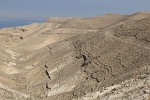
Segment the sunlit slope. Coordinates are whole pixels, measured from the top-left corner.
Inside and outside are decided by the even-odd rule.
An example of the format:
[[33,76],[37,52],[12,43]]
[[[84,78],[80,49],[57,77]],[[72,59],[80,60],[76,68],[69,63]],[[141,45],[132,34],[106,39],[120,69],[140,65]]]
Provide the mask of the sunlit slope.
[[45,22],[41,24],[34,24],[13,28],[5,28],[0,30],[0,45],[1,43],[0,52],[0,99],[21,100],[70,100],[87,97],[85,95],[90,93],[95,92],[104,87],[108,87],[112,85],[121,83],[121,82],[135,77],[139,74],[146,73],[148,76],[150,71],[149,65],[150,67],[150,14],[141,12],[132,15],[128,15],[108,14],[92,18],[52,18]]

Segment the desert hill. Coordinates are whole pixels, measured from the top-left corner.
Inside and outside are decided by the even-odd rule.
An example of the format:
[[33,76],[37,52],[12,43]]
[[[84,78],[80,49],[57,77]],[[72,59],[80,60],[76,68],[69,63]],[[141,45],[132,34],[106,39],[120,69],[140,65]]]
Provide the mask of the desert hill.
[[[0,100],[121,100],[127,97],[132,97],[136,100],[139,98],[147,100],[150,96],[150,76],[150,13],[140,12],[130,15],[108,14],[101,16],[90,18],[51,18],[41,24],[35,23],[29,25],[11,28],[4,28],[0,29]],[[114,92],[111,90],[115,90],[119,95],[115,97],[113,95]],[[147,91],[142,93],[139,91]],[[135,96],[134,92],[138,93]],[[127,87],[124,85],[130,85]],[[124,99],[129,100],[129,98]]]

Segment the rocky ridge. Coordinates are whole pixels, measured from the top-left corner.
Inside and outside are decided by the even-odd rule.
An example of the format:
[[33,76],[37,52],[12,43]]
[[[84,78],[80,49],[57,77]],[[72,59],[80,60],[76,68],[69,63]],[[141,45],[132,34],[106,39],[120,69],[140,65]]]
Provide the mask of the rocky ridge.
[[[0,29],[0,99],[3,100],[69,100],[113,100],[113,98],[118,98],[118,100],[125,98],[129,94],[135,93],[135,95],[131,96],[135,100],[137,100],[136,93],[142,95],[140,91],[145,91],[146,96],[142,98],[149,99],[149,86],[148,82],[142,83],[146,80],[149,80],[150,66],[150,13],[141,12],[130,15],[107,14],[105,15],[92,18],[52,18],[45,22],[41,24],[33,24],[19,27],[11,28],[6,28]],[[133,81],[130,87],[134,87],[130,90],[126,91],[127,88],[121,84],[126,84]],[[134,81],[139,74],[141,76],[146,74],[146,78],[136,81]],[[116,89],[118,95],[117,97],[113,97],[112,89]],[[103,90],[105,87],[110,91]],[[144,84],[141,86],[136,86],[139,84]],[[104,93],[99,92],[101,89]],[[118,92],[122,90],[126,90],[122,92]],[[142,87],[144,89],[138,89]]]

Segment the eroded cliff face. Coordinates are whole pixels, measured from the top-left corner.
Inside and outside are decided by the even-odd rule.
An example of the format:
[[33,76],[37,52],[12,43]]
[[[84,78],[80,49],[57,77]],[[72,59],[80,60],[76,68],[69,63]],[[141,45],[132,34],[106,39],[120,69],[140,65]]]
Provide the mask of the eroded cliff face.
[[[1,43],[0,52],[0,99],[5,100],[5,99],[16,100],[69,100],[86,99],[87,94],[98,93],[97,91],[101,90],[102,88],[112,86],[126,80],[137,77],[137,75],[146,74],[149,78],[150,68],[150,13],[137,13],[132,15],[125,15],[109,14],[93,18],[50,18],[47,22],[40,24],[31,24],[31,25],[13,28],[5,28],[0,30],[0,45]],[[97,97],[93,99],[94,100],[105,99],[96,94]],[[86,100],[93,100],[89,98],[88,98]]]

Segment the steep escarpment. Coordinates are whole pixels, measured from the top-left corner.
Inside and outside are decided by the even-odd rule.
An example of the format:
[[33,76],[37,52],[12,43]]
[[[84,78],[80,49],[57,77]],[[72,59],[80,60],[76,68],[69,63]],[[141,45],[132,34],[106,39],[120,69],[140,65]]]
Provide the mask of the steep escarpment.
[[75,100],[87,98],[87,94],[97,93],[98,98],[92,100],[97,100],[107,98],[103,94],[100,98],[99,92],[99,91],[105,87],[109,88],[109,86],[115,86],[115,84],[119,84],[123,81],[133,78],[137,77],[137,75],[146,74],[149,78],[150,68],[150,23],[150,18],[149,13],[137,13],[132,15],[126,15],[108,14],[103,16],[92,18],[50,18],[47,22],[40,24],[33,24],[31,25],[13,28],[9,28],[1,29],[0,32],[1,43],[0,52],[2,52],[0,60],[0,91],[2,99],[21,100]]

